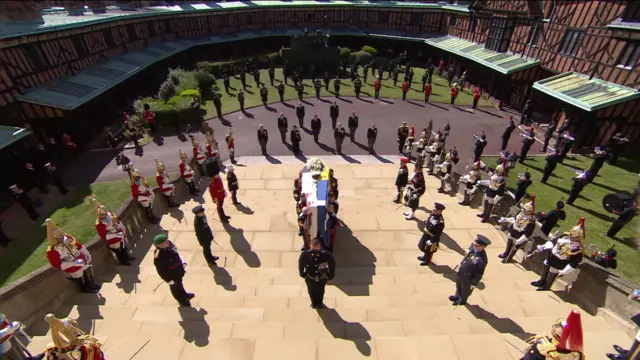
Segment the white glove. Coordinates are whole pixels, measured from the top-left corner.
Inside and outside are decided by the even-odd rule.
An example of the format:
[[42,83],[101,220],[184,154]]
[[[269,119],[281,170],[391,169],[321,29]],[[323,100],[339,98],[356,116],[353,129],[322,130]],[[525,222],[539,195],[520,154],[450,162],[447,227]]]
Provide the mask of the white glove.
[[505,217],[501,217],[498,221],[499,224],[501,224],[506,221],[506,218]]
[[171,285],[175,285],[175,282],[172,280],[168,282],[168,285],[173,286]]
[[558,276],[564,276],[569,274],[577,270],[570,265],[567,265],[564,269],[559,272]]
[[548,241],[543,245],[544,249],[549,250],[547,249],[552,249],[554,245],[553,243],[554,242]]
[[86,262],[82,259],[76,259],[75,262],[77,265],[84,265],[85,263]]
[[433,245],[433,244],[430,240],[426,242],[426,245],[429,246]]
[[519,246],[526,242],[528,238],[524,235],[523,235],[515,241],[515,245]]
[[418,197],[418,195],[416,194],[412,194],[411,198],[413,199],[417,199]]
[[537,248],[538,251],[541,252],[545,250],[545,246],[543,245],[538,245]]

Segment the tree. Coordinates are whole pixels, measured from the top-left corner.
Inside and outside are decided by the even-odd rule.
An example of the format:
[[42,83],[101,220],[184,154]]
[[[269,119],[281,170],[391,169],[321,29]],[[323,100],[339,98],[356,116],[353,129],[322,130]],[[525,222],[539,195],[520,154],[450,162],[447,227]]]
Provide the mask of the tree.
[[167,80],[161,85],[158,91],[157,97],[163,100],[165,104],[166,102],[167,104],[168,100],[176,94],[176,86],[169,80]]

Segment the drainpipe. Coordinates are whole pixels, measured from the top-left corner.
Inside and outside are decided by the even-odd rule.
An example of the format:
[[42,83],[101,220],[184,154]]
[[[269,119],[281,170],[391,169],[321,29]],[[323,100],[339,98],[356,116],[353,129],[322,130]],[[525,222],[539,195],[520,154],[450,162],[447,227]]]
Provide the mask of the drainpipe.
[[[531,39],[527,47],[526,54],[523,56],[528,57],[532,46],[533,42],[536,38],[537,31],[539,23],[538,19],[535,19],[534,31]],[[522,58],[522,55],[521,56]]]

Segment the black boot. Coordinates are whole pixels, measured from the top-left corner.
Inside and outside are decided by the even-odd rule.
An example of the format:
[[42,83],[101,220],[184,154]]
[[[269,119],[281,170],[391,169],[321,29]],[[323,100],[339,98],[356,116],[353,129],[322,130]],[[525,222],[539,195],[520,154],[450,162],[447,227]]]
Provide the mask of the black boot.
[[157,224],[158,222],[158,218],[156,218],[153,212],[153,210],[151,206],[147,207],[146,209],[149,223],[153,224]]
[[71,279],[76,285],[80,292],[86,293],[90,293],[94,292],[92,291],[86,287],[84,281],[82,277],[80,278],[71,278]]
[[482,213],[477,215],[477,216],[482,218],[481,222],[483,222],[483,223],[487,222],[490,216],[491,209],[493,205],[488,203],[490,202],[486,199],[485,198],[483,205],[483,211]]
[[558,273],[553,273],[549,272],[548,277],[547,275],[546,280],[542,287],[541,287],[536,290],[541,291],[550,290],[552,286],[556,279],[559,275]]
[[541,287],[545,284],[548,273],[549,275],[549,271],[550,267],[547,265],[545,265],[541,274],[541,278],[537,281],[531,282],[531,286],[532,285],[536,287]]
[[510,261],[512,257],[511,254],[514,244],[513,238],[510,236],[508,236],[506,248],[504,253],[503,253],[497,256],[502,259],[502,263],[506,263]]
[[178,206],[173,200],[173,196],[168,196],[167,199],[168,199],[168,203],[169,207],[174,208],[174,207],[178,207]]
[[469,195],[467,191],[465,190],[464,189],[463,197],[463,201],[459,202],[460,205],[468,205],[469,203]]

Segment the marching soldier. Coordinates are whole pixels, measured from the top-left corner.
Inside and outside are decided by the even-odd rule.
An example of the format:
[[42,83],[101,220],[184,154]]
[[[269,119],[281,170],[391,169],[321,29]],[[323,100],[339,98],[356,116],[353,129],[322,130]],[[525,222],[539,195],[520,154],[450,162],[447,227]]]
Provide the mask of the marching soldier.
[[453,305],[465,305],[474,288],[478,285],[483,275],[488,262],[487,255],[485,251],[486,246],[490,245],[491,241],[483,235],[477,234],[474,241],[466,252],[459,266],[456,278],[456,291],[455,295],[449,296],[449,300],[453,302]]
[[339,77],[340,76],[336,76],[336,78],[334,81],[334,89],[335,95],[336,97],[340,97],[340,89],[341,81]]
[[240,89],[237,95],[237,97],[240,107],[241,111],[243,112],[245,111],[244,106],[245,98],[245,94],[243,90],[244,89]]
[[226,92],[229,93],[230,81],[228,73],[225,70],[223,73],[223,82],[225,89]]
[[554,282],[558,276],[565,276],[577,270],[583,258],[584,252],[585,228],[585,219],[583,216],[575,227],[574,227],[561,238],[557,239],[553,238],[544,244],[537,247],[537,252],[541,252],[547,250],[552,250],[544,262],[544,266],[540,280],[530,283],[541,291],[546,290],[550,290]]
[[280,84],[287,84],[287,80],[289,76],[289,67],[288,62],[287,60],[283,66],[283,76],[284,82]]
[[318,139],[321,129],[321,121],[318,117],[316,113],[311,121],[311,129],[313,134],[314,140],[317,144]]
[[561,200],[556,203],[556,208],[550,211],[546,212],[541,212],[538,216],[538,221],[542,224],[540,229],[542,233],[548,236],[552,229],[555,227],[559,220],[566,220],[566,214],[563,209],[565,205]]
[[320,79],[315,79],[314,83],[314,87],[315,89],[317,99],[320,99],[320,95],[322,87],[322,84]]
[[337,125],[334,129],[334,138],[336,146],[336,153],[339,155],[343,154],[342,153],[342,146],[344,139],[346,136],[346,132],[344,128],[342,127],[341,123],[337,123]]
[[444,218],[441,213],[445,210],[445,206],[437,202],[434,203],[434,207],[425,223],[424,231],[418,245],[419,250],[425,254],[417,259],[421,261],[420,266],[426,266],[430,265],[433,255],[439,248],[440,237],[444,229],[445,225]]
[[369,151],[370,155],[374,153],[374,145],[377,138],[378,129],[376,128],[375,124],[372,124],[370,128],[367,131],[367,136]]
[[159,234],[154,237],[153,242],[156,248],[154,252],[154,265],[159,276],[169,285],[171,294],[180,306],[191,307],[190,300],[194,298],[194,294],[186,292],[183,285],[183,278],[186,272],[185,269],[186,264],[182,260],[173,242],[169,240],[167,234]]
[[188,156],[179,147],[179,157],[180,161],[179,166],[179,170],[180,174],[192,195],[197,195],[198,191],[195,182],[194,176],[194,172],[191,168],[189,164]]
[[[279,95],[280,101],[281,103],[285,103],[284,102],[285,84],[283,83],[279,83],[277,86],[277,90]],[[285,81],[286,83],[286,79],[285,77]]]
[[30,198],[27,193],[26,193],[20,188],[16,184],[12,184],[9,188],[12,192],[12,194],[16,199],[20,205],[27,213],[32,221],[38,221],[39,215],[35,209],[33,202]]
[[94,283],[93,274],[90,268],[92,265],[92,257],[88,250],[72,236],[63,231],[63,230],[53,223],[52,219],[46,219],[47,237],[49,245],[46,252],[46,256],[51,266],[64,272],[66,276],[76,284],[81,292],[90,293],[96,292],[100,287]]
[[290,140],[292,145],[292,149],[294,154],[297,155],[300,153],[300,148],[301,136],[297,126],[294,125],[290,133]]
[[267,153],[266,147],[268,142],[268,132],[263,126],[263,124],[260,124],[257,133],[258,141],[260,145],[262,153],[262,155],[266,155]]
[[348,127],[350,131],[350,138],[351,142],[354,142],[355,134],[359,124],[359,120],[354,111],[351,116],[348,119]]
[[376,79],[374,82],[374,94],[375,99],[378,99],[379,97],[380,92],[381,88],[381,81],[377,76]]
[[636,216],[638,215],[638,204],[634,201],[631,206],[627,207],[623,211],[619,212],[614,212],[618,217],[613,223],[608,230],[604,235],[611,238],[615,237],[618,232]]
[[54,165],[50,163],[46,163],[44,166],[48,174],[49,178],[55,185],[59,190],[59,192],[63,195],[67,194],[69,192],[68,191],[63,182],[60,174],[57,169]]
[[226,169],[227,169],[226,177],[227,179],[227,187],[228,189],[231,193],[232,203],[235,205],[240,205],[240,204],[237,199],[237,190],[239,189],[237,176],[235,174],[233,165],[229,164]]
[[213,100],[214,106],[216,110],[218,118],[222,118],[222,104],[221,100],[222,96],[218,93],[216,91],[213,95]]
[[286,117],[285,118],[282,112],[281,112],[279,117],[277,120],[277,126],[279,130],[281,136],[281,140],[284,145],[286,142],[286,135],[288,131],[288,121]]
[[501,151],[505,151],[506,149],[512,133],[516,128],[516,126],[513,120],[513,118],[511,115],[509,125],[505,130],[502,136],[502,140]]
[[502,259],[502,263],[509,263],[517,251],[522,248],[532,235],[536,225],[535,210],[535,196],[532,196],[530,202],[521,206],[521,210],[514,218],[508,218],[502,217],[499,221],[500,224],[509,224],[508,231],[507,245],[504,252],[497,256]]
[[201,176],[204,176],[206,173],[204,167],[204,163],[206,159],[206,156],[199,142],[199,141],[194,138],[192,138],[193,154],[193,156],[199,168]]
[[594,159],[589,170],[589,177],[588,181],[591,182],[593,181],[604,164],[604,163],[610,156],[607,148],[596,148],[595,151]]
[[274,86],[275,72],[275,68],[273,63],[271,63],[271,64],[268,71],[268,75],[270,80],[271,86]]
[[362,86],[362,82],[359,78],[355,80],[354,85],[354,89],[356,97],[357,98],[359,99],[360,94]]
[[562,163],[573,146],[575,142],[575,137],[571,136],[571,134],[567,133],[566,133],[562,135],[563,139],[561,143],[561,156],[559,162]]
[[526,194],[526,190],[532,183],[531,179],[530,181],[531,175],[529,172],[527,172],[519,174],[519,179],[516,186],[516,190],[514,198],[516,204],[520,202],[520,201]]
[[490,180],[479,181],[479,183],[486,186],[482,213],[477,215],[478,217],[482,218],[481,222],[486,223],[489,219],[494,206],[504,195],[506,184],[505,169],[505,165],[501,164],[496,167],[495,172],[491,176]]
[[483,133],[480,137],[474,136],[476,140],[474,144],[474,160],[472,161],[476,162],[479,161],[481,156],[482,156],[483,151],[487,144],[486,137],[487,136]]
[[325,90],[328,91],[329,91],[329,87],[330,79],[329,73],[330,72],[326,71],[323,78],[325,86]]
[[296,108],[296,115],[298,119],[300,127],[300,128],[304,128],[305,106],[304,108],[303,104],[300,101]]
[[233,136],[232,130],[230,127],[227,134],[225,138],[225,142],[226,142],[231,163],[234,164],[236,163],[235,156],[235,142]]
[[398,149],[399,153],[402,153],[404,148],[406,139],[409,135],[409,129],[405,120],[400,124],[402,125],[398,127],[397,133],[397,137]]
[[214,266],[216,265],[216,261],[220,258],[218,256],[214,256],[211,251],[211,244],[214,238],[214,236],[208,224],[205,212],[205,208],[201,205],[196,205],[192,210],[195,216],[194,219],[194,227],[197,239],[199,243],[203,250],[203,255],[207,263]]
[[157,131],[157,124],[155,120],[155,115],[151,110],[150,105],[145,103],[143,106],[143,117],[150,128],[151,132],[154,133]]
[[245,89],[246,89],[246,74],[244,70],[245,69],[241,69],[240,74],[240,79],[242,84],[242,88]]
[[[261,83],[260,80],[260,75],[261,75],[258,69],[256,67],[253,72],[254,80],[256,84],[257,87],[259,87]],[[265,87],[264,83],[263,85],[263,89]]]
[[408,91],[410,87],[410,86],[407,80],[405,80],[402,84],[401,88],[402,94],[402,100],[404,101],[406,100],[406,96]]
[[419,206],[419,200],[426,190],[426,187],[424,177],[422,173],[422,168],[416,165],[414,169],[414,174],[409,182],[405,196],[405,200],[408,207],[409,207],[410,211],[403,213],[406,220],[413,220],[415,212]]
[[580,193],[589,182],[588,180],[590,175],[588,170],[581,173],[577,176],[573,178],[573,184],[570,190],[568,199],[566,203],[572,206],[575,200],[576,200]]
[[[428,73],[425,71],[422,76],[421,79],[422,87],[420,88],[424,89],[426,85],[428,78]],[[428,100],[428,98],[425,98],[425,102],[429,101]]]
[[154,194],[144,177],[140,175],[138,171],[134,169],[132,173],[132,177],[131,188],[132,197],[138,202],[145,211],[149,222],[153,224],[158,223],[159,219],[154,215],[152,201],[153,203]]
[[540,151],[545,152],[547,151],[547,149],[550,139],[552,138],[555,131],[558,125],[557,121],[553,121],[549,126],[545,132],[543,146]]
[[543,175],[541,179],[541,183],[546,183],[548,179],[557,166],[558,162],[560,161],[561,155],[559,147],[555,149],[551,154],[547,155],[545,159],[546,163],[543,171]]
[[477,184],[480,179],[480,162],[477,162],[477,165],[475,164],[470,172],[461,179],[464,183],[465,187],[463,191],[463,200],[459,204],[464,206],[468,206],[472,200],[478,188]]
[[409,179],[409,171],[407,167],[407,163],[409,162],[409,159],[403,156],[400,160],[400,165],[395,182],[395,186],[397,187],[397,194],[393,201],[394,203],[399,204],[403,196],[403,192],[408,183]]
[[107,245],[110,251],[114,253],[121,265],[128,266],[132,264],[129,262],[136,259],[129,255],[129,250],[127,246],[127,237],[125,227],[113,213],[109,211],[95,199],[93,199],[96,210],[97,219],[95,224],[97,232],[100,237]]
[[529,133],[527,134],[522,134],[523,138],[523,144],[521,150],[519,161],[519,163],[524,164],[524,160],[525,160],[528,153],[528,152],[535,141],[535,136],[534,127],[531,127]]
[[222,168],[222,162],[220,156],[218,143],[214,136],[214,131],[211,127],[206,134],[206,140],[207,138],[205,149],[205,154],[207,159],[214,159],[217,164],[218,168]]
[[302,101],[304,92],[304,85],[301,79],[300,81],[298,81],[295,87],[296,87],[297,92],[299,100]]
[[369,69],[368,64],[365,64],[363,67],[363,74],[364,82],[366,83],[367,81]]
[[[524,352],[524,357],[520,360],[544,360],[549,359],[570,360],[585,360],[585,356],[583,352],[583,340],[582,327],[580,313],[576,310],[572,310],[567,318],[557,320],[551,327],[551,336],[545,335],[540,335],[534,336],[527,341],[530,345]],[[623,357],[626,359],[631,359],[634,357]],[[620,360],[624,359],[620,357]]]
[[438,190],[439,193],[449,193],[446,189],[446,183],[452,181],[452,172],[453,166],[452,155],[452,151],[449,151],[445,156],[443,163],[440,164],[440,173],[438,176],[440,180],[440,187]]
[[399,72],[397,68],[393,70],[392,74],[394,87],[397,87],[397,84],[399,76]]
[[612,139],[611,138],[610,145],[612,154],[608,164],[615,165],[620,154],[622,154],[629,143],[629,139],[621,133],[616,133]]
[[169,207],[178,207],[173,201],[173,197],[172,197],[175,192],[175,185],[171,183],[167,172],[164,164],[156,159],[155,160],[157,172],[156,177],[156,181],[158,186],[160,190],[167,199]]
[[264,84],[260,90],[261,99],[263,103],[264,106],[267,107],[268,95],[268,90]]
[[226,196],[226,192],[219,172],[216,172],[212,178],[209,185],[209,191],[213,201],[216,205],[218,215],[219,219],[222,223],[228,223],[230,218],[230,217],[225,214],[223,206],[224,204],[224,200]]
[[425,103],[428,103],[430,96],[432,92],[432,85],[429,83],[423,87]]
[[298,264],[299,273],[300,277],[304,278],[311,301],[310,309],[321,309],[326,307],[323,303],[324,294],[327,281],[332,280],[335,274],[335,262],[330,252],[326,250],[322,249],[322,239],[316,237],[312,240],[310,249],[305,250],[301,253]]
[[339,105],[334,101],[330,108],[330,116],[332,123],[332,129],[335,129],[336,127],[336,123],[339,116]]

